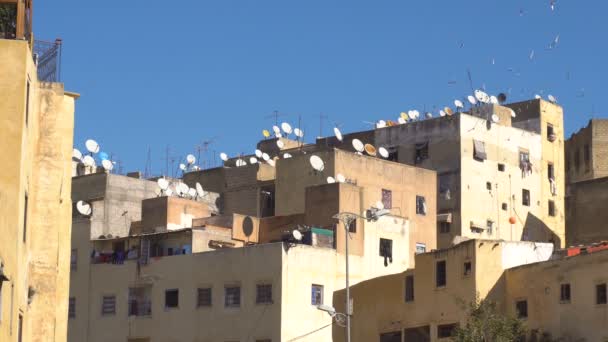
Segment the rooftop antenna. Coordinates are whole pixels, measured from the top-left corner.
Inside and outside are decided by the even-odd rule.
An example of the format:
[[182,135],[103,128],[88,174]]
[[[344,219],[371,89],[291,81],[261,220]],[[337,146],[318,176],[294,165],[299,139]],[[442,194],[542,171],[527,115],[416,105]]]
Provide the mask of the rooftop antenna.
[[168,145],[166,145],[165,152],[165,159],[164,157],[165,163],[165,170],[164,175],[169,175],[169,163],[171,159],[170,154],[170,146]]
[[201,150],[203,153],[203,157],[206,157],[209,147],[214,141],[218,139],[218,138],[219,137],[215,136],[211,138],[203,141],[200,143],[202,144],[196,145],[195,149],[197,152],[197,159],[204,169],[205,167],[205,163],[207,162],[207,158],[201,159]]
[[288,114],[281,113],[278,111],[276,110],[270,115],[265,116],[265,118],[274,118],[275,122],[275,125],[278,126],[278,119],[280,116],[284,116]]
[[322,113],[320,113],[319,116],[319,127],[320,131],[319,132],[319,136],[320,138],[323,137],[322,129],[323,125],[323,120],[328,118],[328,116]]
[[469,82],[470,88],[471,88],[471,92],[474,92],[473,81],[472,82],[472,77],[471,73],[470,68],[467,68],[467,74]]
[[144,172],[144,178],[148,178],[151,177],[151,148],[152,147],[148,146],[147,157]]

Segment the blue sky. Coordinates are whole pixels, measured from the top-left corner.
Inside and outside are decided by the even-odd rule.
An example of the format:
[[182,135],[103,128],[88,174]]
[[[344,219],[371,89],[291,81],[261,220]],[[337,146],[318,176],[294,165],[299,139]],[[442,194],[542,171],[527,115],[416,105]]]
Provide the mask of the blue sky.
[[[327,136],[336,122],[346,132],[370,128],[364,121],[396,118],[399,113],[411,109],[436,111],[471,93],[467,73],[470,69],[474,88],[485,86],[489,93],[509,92],[509,102],[532,98],[536,94],[554,94],[564,108],[567,136],[586,124],[589,118],[607,116],[601,96],[608,90],[604,82],[608,77],[608,26],[605,21],[608,2],[599,0],[589,1],[558,0],[552,12],[549,0],[375,1],[231,1],[104,1],[53,0],[36,2],[34,31],[38,39],[63,38],[62,78],[68,90],[81,93],[76,112],[75,146],[83,150],[86,137],[98,140],[104,150],[123,163],[123,171],[144,170],[150,148],[152,173],[159,174],[165,170],[165,150],[168,144],[176,163],[203,141],[215,138],[206,159],[212,161],[218,153],[252,153],[263,129],[270,129],[275,120],[266,117],[276,110],[284,114],[280,119],[296,126],[300,116],[309,142],[319,134],[319,114],[327,115],[322,132]],[[554,49],[546,49],[559,34],[559,42]]]

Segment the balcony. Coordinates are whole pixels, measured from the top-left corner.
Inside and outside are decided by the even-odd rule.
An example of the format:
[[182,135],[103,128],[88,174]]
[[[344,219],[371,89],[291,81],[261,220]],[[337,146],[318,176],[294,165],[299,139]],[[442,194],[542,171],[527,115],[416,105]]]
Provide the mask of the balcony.
[[34,61],[36,63],[37,67],[38,80],[44,82],[60,82],[61,60],[62,40],[58,38],[53,42],[38,40],[34,40],[34,47],[33,51]]

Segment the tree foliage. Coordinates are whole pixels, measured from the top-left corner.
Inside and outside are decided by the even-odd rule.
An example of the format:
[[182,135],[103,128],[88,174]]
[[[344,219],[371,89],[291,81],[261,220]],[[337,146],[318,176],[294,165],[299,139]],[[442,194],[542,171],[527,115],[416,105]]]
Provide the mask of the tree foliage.
[[16,27],[17,9],[16,4],[4,4],[0,3],[0,38],[12,39],[15,35],[16,31]]
[[467,310],[468,314],[467,321],[463,327],[457,328],[453,340],[459,342],[509,342],[522,340],[526,333],[526,330],[521,320],[501,314],[497,309],[496,303],[488,300],[481,300],[477,299],[469,304]]

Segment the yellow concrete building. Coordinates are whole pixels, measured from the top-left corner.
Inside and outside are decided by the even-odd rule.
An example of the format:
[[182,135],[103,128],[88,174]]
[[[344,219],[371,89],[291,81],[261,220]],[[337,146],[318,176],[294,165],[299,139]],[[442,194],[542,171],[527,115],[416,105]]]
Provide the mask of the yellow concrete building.
[[67,325],[71,220],[72,204],[70,197],[71,181],[70,161],[72,152],[75,101],[79,95],[65,91],[62,83],[40,81],[36,72],[41,66],[35,63],[31,49],[31,21],[31,1],[0,1],[0,6],[14,6],[18,15],[16,32],[0,33],[1,38],[11,37],[16,39],[0,39],[0,149],[0,164],[4,166],[0,171],[0,341],[66,341]]

